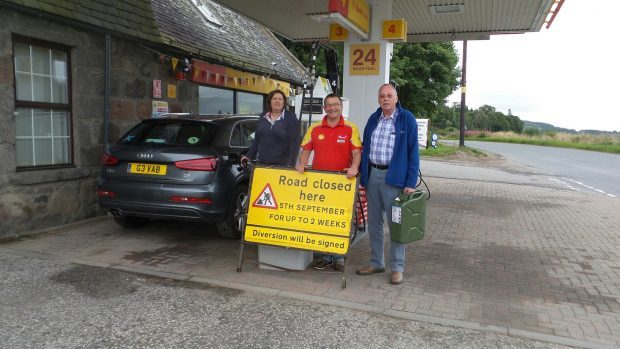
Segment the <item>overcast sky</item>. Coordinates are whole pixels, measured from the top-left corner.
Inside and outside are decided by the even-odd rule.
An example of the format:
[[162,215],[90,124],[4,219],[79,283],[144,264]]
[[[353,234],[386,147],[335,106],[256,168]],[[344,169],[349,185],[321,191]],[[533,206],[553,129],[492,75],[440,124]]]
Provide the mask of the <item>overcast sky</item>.
[[[493,106],[499,111],[507,113],[509,109],[523,120],[549,123],[559,127],[577,129],[594,129],[620,132],[620,74],[619,70],[620,60],[617,44],[620,39],[620,0],[600,0],[595,2],[580,0],[566,0],[550,28],[537,33],[491,36],[491,40],[481,41],[468,41],[466,105],[470,108],[477,108],[485,104]],[[449,98],[449,103],[460,102],[460,89]],[[462,42],[454,42],[461,56]]]

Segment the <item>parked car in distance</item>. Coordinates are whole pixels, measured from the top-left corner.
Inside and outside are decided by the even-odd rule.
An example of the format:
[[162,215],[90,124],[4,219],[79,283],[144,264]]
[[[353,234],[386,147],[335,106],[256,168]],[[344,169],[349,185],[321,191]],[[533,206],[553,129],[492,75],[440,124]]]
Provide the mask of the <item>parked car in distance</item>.
[[236,238],[240,236],[242,227],[243,202],[246,198],[249,184],[249,174],[239,165],[241,156],[246,153],[253,139],[258,115],[199,116],[179,115],[167,115],[160,118],[143,120],[128,132],[102,156],[102,167],[98,182],[97,191],[100,206],[110,212],[117,224],[126,228],[135,228],[147,224],[151,218],[174,219],[214,223],[220,235],[227,238]]

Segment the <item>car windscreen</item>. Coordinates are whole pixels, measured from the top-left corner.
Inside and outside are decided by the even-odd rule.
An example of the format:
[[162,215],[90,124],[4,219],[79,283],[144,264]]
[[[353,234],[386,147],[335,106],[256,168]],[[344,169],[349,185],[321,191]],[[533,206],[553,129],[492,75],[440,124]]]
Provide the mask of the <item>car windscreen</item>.
[[213,123],[184,121],[177,121],[173,122],[142,122],[127,133],[119,142],[119,144],[145,144],[182,146],[191,147],[207,145],[211,137],[211,133],[215,127]]

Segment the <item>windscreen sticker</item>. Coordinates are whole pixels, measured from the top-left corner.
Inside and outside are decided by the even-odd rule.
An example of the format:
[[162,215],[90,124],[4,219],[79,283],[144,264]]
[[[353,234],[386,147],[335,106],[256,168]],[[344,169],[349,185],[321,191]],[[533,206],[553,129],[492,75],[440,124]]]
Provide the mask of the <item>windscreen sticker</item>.
[[187,142],[190,144],[196,144],[199,140],[199,138],[197,137],[191,137],[187,139]]

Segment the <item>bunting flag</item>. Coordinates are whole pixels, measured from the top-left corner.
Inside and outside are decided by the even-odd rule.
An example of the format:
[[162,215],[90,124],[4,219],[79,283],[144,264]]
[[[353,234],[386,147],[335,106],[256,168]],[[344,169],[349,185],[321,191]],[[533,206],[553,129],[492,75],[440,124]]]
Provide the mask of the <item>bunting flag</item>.
[[171,59],[172,67],[173,71],[176,71],[176,68],[179,61],[179,59],[172,57]]
[[169,62],[170,61],[170,57],[165,55],[161,53],[158,53],[158,58],[160,62],[160,63],[164,64]]
[[191,71],[192,67],[191,63],[190,62],[187,58],[185,58],[182,60],[182,64],[181,68],[183,72],[187,73]]

